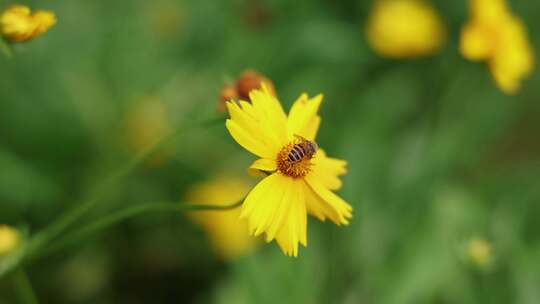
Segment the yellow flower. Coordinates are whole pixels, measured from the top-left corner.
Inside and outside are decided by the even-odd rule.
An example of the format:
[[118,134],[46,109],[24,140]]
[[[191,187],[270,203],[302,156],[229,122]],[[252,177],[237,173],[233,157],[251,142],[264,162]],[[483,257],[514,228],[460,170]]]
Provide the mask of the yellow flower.
[[521,86],[521,80],[531,74],[534,64],[534,57],[532,49],[527,37],[527,30],[521,20],[512,14],[507,6],[505,0],[470,0],[470,8],[471,20],[462,28],[460,46],[460,51],[465,58],[474,61],[486,61],[493,76],[499,88],[507,94],[515,94]]
[[421,0],[378,0],[375,4],[368,20],[367,29],[367,38],[370,45],[376,52],[382,56],[392,58],[407,58],[425,56],[435,53],[439,49],[446,39],[446,34],[444,26],[439,16],[435,10],[425,2]]
[[480,238],[473,238],[468,242],[466,250],[467,251],[467,255],[470,261],[476,266],[482,268],[486,268],[491,265],[493,258],[493,252],[492,247],[490,243],[484,239]]
[[49,11],[37,11],[32,15],[29,7],[21,5],[13,5],[1,14],[0,19],[1,32],[7,39],[16,42],[23,42],[34,38],[45,32],[56,23],[56,18],[54,13]]
[[298,256],[298,243],[307,246],[307,213],[315,216],[321,220],[328,218],[338,225],[347,224],[352,215],[352,207],[332,191],[341,188],[340,175],[346,173],[346,162],[328,157],[322,149],[315,150],[316,145],[314,142],[321,119],[317,113],[322,100],[322,94],[310,99],[303,93],[293,105],[287,117],[280,103],[263,84],[263,90],[255,90],[250,93],[250,101],[228,102],[227,107],[231,117],[226,122],[226,126],[233,138],[244,148],[260,158],[251,165],[250,170],[257,170],[269,174],[247,196],[242,206],[241,217],[247,219],[250,233],[254,235],[265,233],[267,243],[275,239],[285,254],[291,256]]
[[[231,259],[241,256],[251,251],[256,243],[256,239],[247,233],[247,224],[239,219],[240,213],[240,208],[230,210],[206,211],[201,211],[193,212],[191,218],[200,225],[207,231],[211,244],[215,252],[224,259]],[[242,200],[249,191],[250,185],[244,180],[239,178],[223,176],[207,182],[195,185],[190,190],[186,196],[186,201],[194,204],[230,205]]]
[[10,226],[6,225],[0,225],[0,257],[7,255],[15,250],[19,247],[20,243],[20,236],[17,230]]

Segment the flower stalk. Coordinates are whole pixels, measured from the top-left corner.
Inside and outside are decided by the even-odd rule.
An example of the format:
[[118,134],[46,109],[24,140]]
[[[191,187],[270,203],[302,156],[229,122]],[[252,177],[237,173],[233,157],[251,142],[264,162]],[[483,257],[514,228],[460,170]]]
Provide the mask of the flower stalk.
[[151,212],[168,212],[170,211],[181,212],[209,210],[220,211],[233,209],[241,205],[243,201],[242,200],[231,205],[207,205],[184,203],[172,203],[168,202],[158,203],[149,203],[137,205],[130,208],[121,210],[117,212],[101,218],[67,235],[45,249],[37,255],[32,256],[34,259],[43,257],[60,250],[93,234],[134,217]]
[[[223,122],[223,117],[212,117],[212,118],[196,122],[188,122],[183,126],[166,135],[152,146],[143,151],[136,157],[111,175],[84,200],[65,213],[59,216],[56,220],[39,232],[29,240],[26,246],[25,256],[15,263],[3,271],[0,275],[7,273],[16,268],[21,264],[29,260],[34,260],[41,255],[41,251],[89,212],[103,202],[105,198],[137,168],[155,153],[165,146],[172,143],[179,135],[197,129],[212,126]],[[129,217],[132,214],[136,215],[149,209],[156,208],[172,209],[173,205],[157,205],[150,208],[147,206],[143,208],[137,207],[134,211],[129,209],[119,218]],[[93,224],[99,228],[102,224]],[[179,208],[178,204],[173,207]],[[113,220],[108,217],[105,219]]]

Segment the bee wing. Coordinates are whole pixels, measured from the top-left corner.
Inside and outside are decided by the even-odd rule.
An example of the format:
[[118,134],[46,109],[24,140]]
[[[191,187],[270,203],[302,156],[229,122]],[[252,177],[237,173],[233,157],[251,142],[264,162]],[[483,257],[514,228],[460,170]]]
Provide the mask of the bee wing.
[[299,134],[294,134],[295,137],[300,140],[304,142],[309,142],[309,140],[308,140],[302,136],[298,135]]

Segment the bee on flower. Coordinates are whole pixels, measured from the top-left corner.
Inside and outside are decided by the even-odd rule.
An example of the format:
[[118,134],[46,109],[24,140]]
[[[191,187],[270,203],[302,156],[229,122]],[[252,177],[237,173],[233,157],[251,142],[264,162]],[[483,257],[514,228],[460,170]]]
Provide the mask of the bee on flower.
[[317,112],[322,101],[322,94],[310,98],[304,93],[298,98],[287,115],[279,102],[264,84],[262,89],[251,91],[249,95],[250,102],[242,100],[238,102],[230,101],[226,104],[230,117],[226,122],[227,129],[238,144],[259,158],[250,166],[250,170],[262,172],[267,176],[252,189],[245,199],[241,209],[241,218],[247,219],[249,232],[256,236],[265,234],[265,240],[269,242],[275,239],[285,254],[289,256],[298,256],[298,243],[307,246],[307,215],[311,214],[321,220],[329,219],[338,225],[347,225],[352,216],[352,207],[335,193],[343,185],[339,177],[346,173],[346,161],[328,157],[323,149],[316,144],[316,136],[321,120]]
[[462,55],[469,60],[487,62],[490,71],[498,87],[506,94],[515,94],[521,86],[521,81],[532,72],[534,64],[534,55],[527,36],[527,30],[522,21],[511,12],[505,0],[469,0],[470,21],[464,25],[461,32],[460,49]]
[[32,13],[29,7],[21,5],[13,5],[1,13],[0,18],[0,29],[3,36],[10,42],[24,42],[37,37],[49,30],[56,22],[56,17],[54,13],[50,11],[45,11],[39,10]]
[[[247,233],[247,226],[245,222],[239,219],[240,213],[240,209],[236,208],[231,210],[213,211],[195,211],[190,214],[190,218],[205,229],[214,252],[223,259],[233,259],[247,254],[253,250],[256,244],[257,239]],[[222,205],[224,206],[231,205],[243,199],[250,189],[250,184],[243,179],[233,176],[221,176],[211,180],[194,185],[190,189],[186,195],[186,201],[195,204]]]
[[423,0],[377,0],[374,5],[368,20],[366,32],[368,43],[378,54],[384,57],[396,59],[411,58],[431,55],[440,49],[446,39],[446,31],[440,17],[434,9]]

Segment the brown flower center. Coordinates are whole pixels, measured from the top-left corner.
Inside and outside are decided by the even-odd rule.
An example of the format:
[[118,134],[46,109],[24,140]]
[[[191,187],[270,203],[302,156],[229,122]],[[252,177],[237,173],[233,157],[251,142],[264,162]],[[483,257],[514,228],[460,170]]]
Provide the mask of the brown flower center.
[[301,178],[307,175],[310,171],[312,165],[311,160],[313,156],[316,151],[309,150],[305,145],[305,142],[299,141],[293,141],[287,145],[282,148],[279,152],[277,156],[277,167],[280,172],[285,175],[294,178]]

